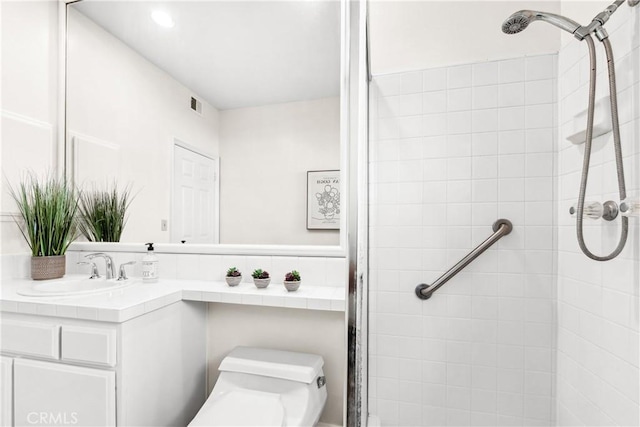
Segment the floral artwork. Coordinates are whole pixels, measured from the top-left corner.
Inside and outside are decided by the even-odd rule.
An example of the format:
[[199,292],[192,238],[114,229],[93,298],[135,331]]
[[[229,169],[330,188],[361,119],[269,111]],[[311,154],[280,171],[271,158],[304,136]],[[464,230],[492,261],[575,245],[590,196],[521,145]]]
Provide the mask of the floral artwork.
[[307,176],[307,229],[339,229],[340,225],[340,170],[329,170],[327,171],[308,171]]

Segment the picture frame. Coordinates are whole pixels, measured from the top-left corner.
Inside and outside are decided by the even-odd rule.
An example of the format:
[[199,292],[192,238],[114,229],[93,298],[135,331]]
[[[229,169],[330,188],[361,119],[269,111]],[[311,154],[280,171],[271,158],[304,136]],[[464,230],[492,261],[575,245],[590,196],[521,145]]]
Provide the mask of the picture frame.
[[307,171],[307,230],[339,230],[340,226],[340,170]]

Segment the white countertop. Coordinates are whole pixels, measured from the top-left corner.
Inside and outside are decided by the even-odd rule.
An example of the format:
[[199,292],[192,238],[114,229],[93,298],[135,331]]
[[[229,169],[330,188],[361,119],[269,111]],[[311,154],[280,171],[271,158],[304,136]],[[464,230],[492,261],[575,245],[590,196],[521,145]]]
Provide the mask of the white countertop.
[[345,311],[346,290],[342,287],[316,286],[304,286],[304,281],[298,291],[288,293],[282,284],[273,282],[265,289],[258,289],[251,283],[243,283],[232,288],[224,282],[172,279],[160,280],[156,283],[137,283],[124,288],[85,295],[50,297],[35,297],[19,295],[17,292],[20,287],[29,286],[33,281],[25,280],[3,280],[0,289],[0,311],[5,312],[40,315],[109,322],[123,322],[181,300],[190,301],[211,302],[332,311]]

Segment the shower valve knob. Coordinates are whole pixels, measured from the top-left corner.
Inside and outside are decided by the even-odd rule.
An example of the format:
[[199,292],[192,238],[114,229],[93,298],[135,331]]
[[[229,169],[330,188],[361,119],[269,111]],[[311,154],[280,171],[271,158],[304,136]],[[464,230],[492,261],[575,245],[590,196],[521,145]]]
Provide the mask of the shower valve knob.
[[[602,217],[604,212],[604,209],[602,204],[598,202],[585,202],[583,212],[584,217],[596,220]],[[570,207],[569,212],[571,216],[577,216],[577,204],[575,204]]]
[[607,221],[612,221],[618,216],[619,212],[618,204],[615,202],[610,200],[605,202],[602,206],[603,209],[602,214],[602,218]]

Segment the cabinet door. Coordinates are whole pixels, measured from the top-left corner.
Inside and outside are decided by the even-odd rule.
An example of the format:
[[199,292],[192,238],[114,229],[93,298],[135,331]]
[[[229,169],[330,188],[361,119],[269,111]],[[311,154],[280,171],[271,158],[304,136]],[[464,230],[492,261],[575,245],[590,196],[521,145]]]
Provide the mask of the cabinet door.
[[115,390],[115,372],[25,359],[14,359],[14,413],[16,426],[30,425],[67,426],[71,425],[88,426],[114,426],[116,421]]
[[2,355],[0,358],[0,426],[5,427],[9,427],[12,425],[13,409],[13,395],[12,391],[13,383],[13,371],[12,367],[13,359]]

